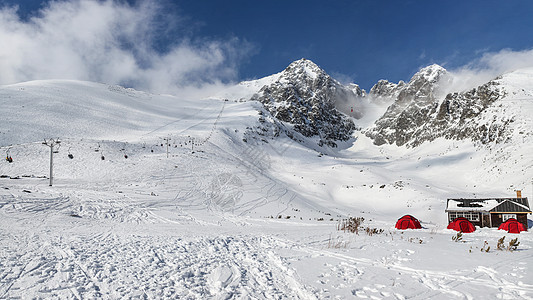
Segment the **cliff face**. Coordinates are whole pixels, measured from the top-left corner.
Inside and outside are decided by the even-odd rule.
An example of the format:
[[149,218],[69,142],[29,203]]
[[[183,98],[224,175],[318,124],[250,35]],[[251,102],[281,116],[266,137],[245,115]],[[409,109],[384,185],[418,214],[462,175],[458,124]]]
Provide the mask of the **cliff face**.
[[[312,62],[305,59],[301,59],[290,64],[280,75],[277,81],[263,87],[251,98],[262,103],[265,109],[274,117],[291,125],[294,130],[306,137],[319,136],[319,145],[337,146],[335,141],[345,141],[351,138],[355,125],[351,119],[339,111],[336,104],[353,103],[355,98],[362,97],[363,93],[356,84],[348,87],[341,84]],[[361,117],[362,113],[355,107],[351,112],[354,117]]]
[[367,94],[355,84],[342,85],[314,63],[304,58],[292,63],[282,72],[260,79],[239,84],[253,91],[245,98],[260,102],[264,114],[262,119],[271,121],[271,126],[276,135],[285,131],[289,137],[300,136],[313,138],[321,146],[325,145],[335,147],[339,141],[349,140],[356,129],[354,122],[369,113],[375,113],[364,109],[388,106],[385,112],[370,126],[363,130],[364,134],[373,139],[376,145],[391,144],[402,146],[414,147],[441,137],[458,140],[467,139],[482,143],[499,142],[506,141],[512,132],[513,117],[499,111],[495,105],[507,96],[515,81],[521,84],[518,92],[528,87],[520,82],[531,77],[523,75],[512,76],[502,83],[501,77],[467,91],[446,94],[442,91],[450,87],[454,77],[439,65],[431,65],[420,70],[407,82],[401,81],[397,84],[381,79]]
[[492,122],[481,121],[478,116],[496,101],[504,97],[505,93],[496,79],[474,89],[464,92],[458,92],[439,97],[438,92],[439,88],[449,83],[450,77],[446,70],[439,66],[433,65],[420,70],[407,84],[392,85],[380,82],[371,90],[370,95],[383,95],[396,98],[394,102],[382,117],[377,120],[373,126],[365,131],[366,135],[374,139],[375,144],[380,145],[385,143],[398,145],[417,146],[425,142],[429,142],[442,136],[448,139],[471,139],[482,143],[504,141],[507,122]]
[[370,95],[380,97],[391,97],[395,99],[393,103],[381,118],[376,121],[373,127],[366,131],[367,136],[372,137],[377,145],[388,143],[395,144],[399,146],[412,143],[416,138],[418,128],[423,126],[427,123],[437,104],[437,100],[435,94],[440,82],[445,78],[447,73],[445,69],[437,65],[432,65],[418,71],[408,83],[401,83],[397,85],[382,81],[378,82],[371,90]]

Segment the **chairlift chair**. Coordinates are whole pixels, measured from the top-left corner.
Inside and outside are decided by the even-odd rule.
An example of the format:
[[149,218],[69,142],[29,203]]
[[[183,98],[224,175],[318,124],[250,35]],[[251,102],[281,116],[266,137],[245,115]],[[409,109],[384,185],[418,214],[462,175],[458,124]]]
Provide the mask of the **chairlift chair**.
[[6,152],[6,161],[9,161],[7,162],[12,163],[13,161],[12,157],[9,155],[10,149],[12,148],[8,148]]

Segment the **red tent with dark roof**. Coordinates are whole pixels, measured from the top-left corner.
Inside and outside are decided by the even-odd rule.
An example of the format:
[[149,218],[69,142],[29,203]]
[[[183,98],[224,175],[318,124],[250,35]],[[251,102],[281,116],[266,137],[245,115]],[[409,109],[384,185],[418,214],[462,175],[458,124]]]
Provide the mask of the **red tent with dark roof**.
[[396,222],[395,228],[403,230],[406,229],[418,229],[422,228],[419,221],[414,217],[410,215],[405,215]]
[[451,229],[465,233],[470,233],[475,231],[476,230],[474,225],[467,219],[462,217],[460,217],[455,219],[448,225],[447,229]]
[[515,219],[514,218],[510,218],[505,222],[501,224],[498,228],[499,229],[508,231],[508,233],[519,233],[522,231],[526,231],[526,229],[523,224],[519,222]]

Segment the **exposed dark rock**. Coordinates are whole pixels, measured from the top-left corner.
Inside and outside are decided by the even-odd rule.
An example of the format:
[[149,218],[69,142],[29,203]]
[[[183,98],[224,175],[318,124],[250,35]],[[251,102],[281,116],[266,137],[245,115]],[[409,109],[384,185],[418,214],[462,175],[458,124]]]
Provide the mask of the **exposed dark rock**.
[[421,70],[413,76],[409,83],[396,85],[381,81],[373,87],[370,94],[372,95],[396,97],[395,102],[390,106],[382,117],[376,121],[373,127],[366,131],[367,136],[373,138],[375,144],[379,145],[387,143],[391,144],[395,144],[399,146],[410,143],[416,136],[418,128],[427,124],[429,116],[434,112],[438,105],[435,95],[440,81],[446,78],[447,73],[445,69],[437,65],[431,65]]
[[469,139],[483,143],[504,141],[508,135],[508,124],[513,122],[512,118],[497,120],[483,121],[479,119],[480,114],[493,104],[497,100],[504,97],[505,93],[500,87],[496,79],[474,89],[460,93],[451,93],[439,99],[438,91],[441,86],[448,84],[449,78],[446,71],[441,66],[433,65],[423,69],[414,76],[409,83],[402,86],[391,84],[385,81],[381,81],[372,88],[370,95],[379,96],[391,96],[396,97],[394,102],[380,119],[375,122],[374,126],[366,131],[366,135],[374,139],[375,144],[380,145],[385,143],[398,145],[417,146],[425,142],[432,141],[440,137],[458,140]]
[[[335,80],[311,61],[305,59],[301,59],[290,64],[282,73],[278,81],[264,87],[251,99],[260,101],[268,112],[281,121],[292,124],[295,131],[306,137],[319,136],[319,145],[337,146],[335,141],[345,141],[351,138],[355,125],[352,120],[338,110],[335,104],[344,103],[353,103],[357,97],[361,97],[365,93],[356,85],[346,87]],[[356,108],[352,115],[357,118],[361,117],[362,113]]]

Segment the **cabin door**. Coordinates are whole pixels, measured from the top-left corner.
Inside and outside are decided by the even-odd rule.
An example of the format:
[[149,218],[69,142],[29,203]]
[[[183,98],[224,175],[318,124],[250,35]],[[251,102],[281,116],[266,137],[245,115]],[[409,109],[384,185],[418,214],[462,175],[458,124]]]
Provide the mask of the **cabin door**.
[[491,226],[490,221],[490,215],[488,214],[482,214],[482,227],[489,227]]

